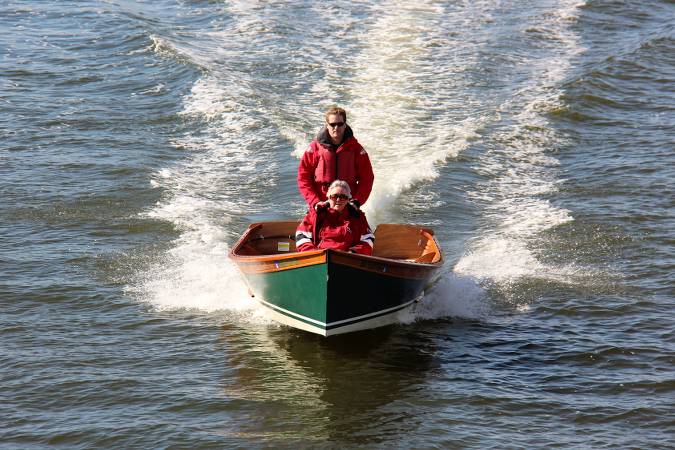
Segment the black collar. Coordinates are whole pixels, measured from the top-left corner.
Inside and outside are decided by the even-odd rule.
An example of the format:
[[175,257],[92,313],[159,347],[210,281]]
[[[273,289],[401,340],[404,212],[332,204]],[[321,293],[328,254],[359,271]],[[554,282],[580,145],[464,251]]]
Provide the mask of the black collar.
[[[328,131],[325,125],[319,132],[316,137],[317,142],[322,145],[326,146],[332,150],[335,150],[340,146],[333,144]],[[341,144],[345,142],[350,138],[353,137],[353,131],[347,124],[345,132],[343,136],[343,140]]]

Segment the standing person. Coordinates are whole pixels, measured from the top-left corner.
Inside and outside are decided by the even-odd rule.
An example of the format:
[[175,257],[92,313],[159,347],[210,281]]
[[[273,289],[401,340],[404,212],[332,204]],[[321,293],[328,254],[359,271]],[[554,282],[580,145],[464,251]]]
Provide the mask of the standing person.
[[299,189],[310,208],[315,210],[328,205],[327,194],[328,188],[332,182],[338,178],[347,182],[353,195],[350,207],[357,210],[367,201],[373,186],[374,176],[368,155],[363,147],[359,144],[347,122],[346,110],[334,106],[325,113],[325,125],[319,132],[303,155],[299,166],[297,180]]
[[328,196],[327,206],[322,206],[316,209],[312,207],[296,230],[296,250],[301,251],[307,251],[321,249],[334,249],[368,255],[372,255],[374,243],[374,236],[363,212],[347,208],[348,203],[351,198],[350,186],[344,181],[336,179],[330,186],[327,192]]

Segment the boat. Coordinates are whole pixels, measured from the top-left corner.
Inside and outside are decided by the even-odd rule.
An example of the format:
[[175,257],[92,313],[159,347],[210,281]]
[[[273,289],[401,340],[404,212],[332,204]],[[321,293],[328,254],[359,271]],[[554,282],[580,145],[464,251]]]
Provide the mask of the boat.
[[299,222],[279,221],[252,223],[232,248],[229,255],[243,275],[251,295],[268,309],[273,319],[283,324],[324,336],[328,336],[385,326],[397,321],[397,314],[421,299],[423,292],[442,263],[442,254],[431,229],[419,226],[399,224],[380,224],[375,231],[375,243],[372,256],[329,249],[297,252],[295,246],[295,232]]

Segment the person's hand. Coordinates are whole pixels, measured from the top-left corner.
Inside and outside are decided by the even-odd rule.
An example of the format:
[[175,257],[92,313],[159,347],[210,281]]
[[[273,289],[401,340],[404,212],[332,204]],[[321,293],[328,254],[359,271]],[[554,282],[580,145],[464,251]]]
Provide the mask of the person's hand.
[[314,206],[314,210],[318,213],[322,212],[323,211],[329,207],[330,205],[329,201],[319,201],[321,202],[317,202]]

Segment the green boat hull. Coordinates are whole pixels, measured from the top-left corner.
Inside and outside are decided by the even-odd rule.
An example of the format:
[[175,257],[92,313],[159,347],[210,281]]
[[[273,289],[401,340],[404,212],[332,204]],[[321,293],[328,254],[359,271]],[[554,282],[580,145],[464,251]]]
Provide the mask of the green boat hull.
[[[420,299],[432,271],[428,271],[428,276],[405,277],[391,273],[392,263],[380,262],[374,265],[368,260],[369,270],[365,270],[358,264],[344,264],[334,260],[336,252],[329,251],[325,263],[267,273],[246,274],[249,287],[259,301],[273,312],[275,319],[289,325],[326,336],[382,326],[396,322],[398,313]],[[355,254],[346,257],[354,259]]]
[[327,292],[325,287],[327,278],[327,263],[270,273],[256,274],[248,274],[246,277],[250,288],[258,299],[266,306],[282,314],[295,318],[312,326],[320,326],[327,322]]

